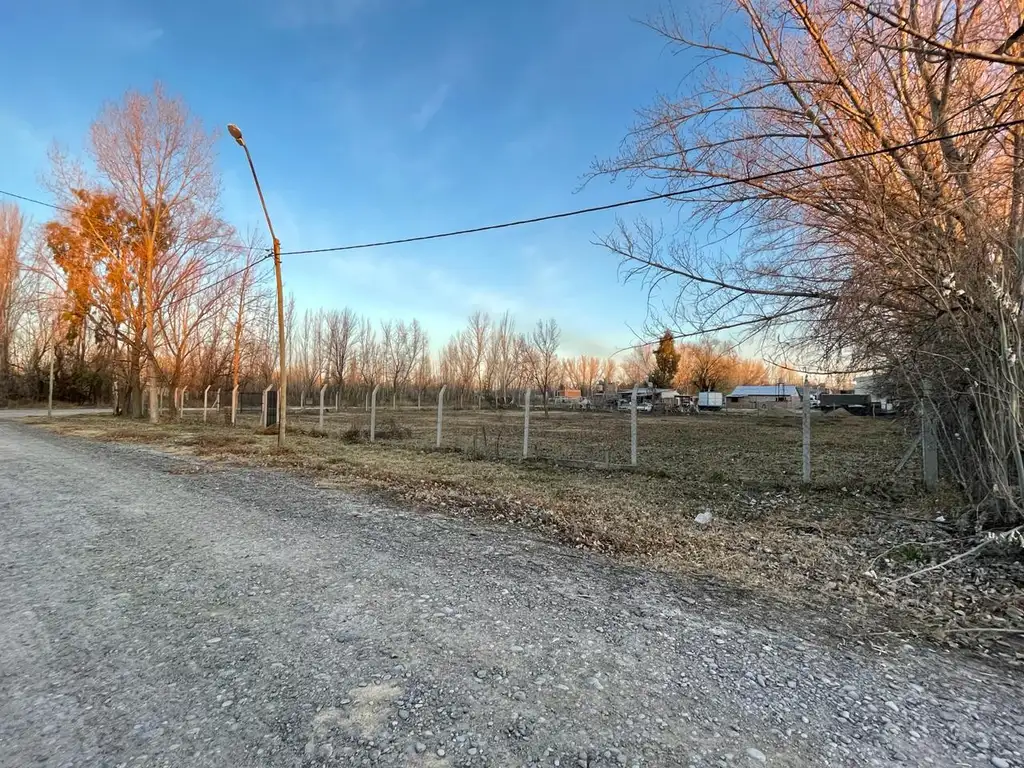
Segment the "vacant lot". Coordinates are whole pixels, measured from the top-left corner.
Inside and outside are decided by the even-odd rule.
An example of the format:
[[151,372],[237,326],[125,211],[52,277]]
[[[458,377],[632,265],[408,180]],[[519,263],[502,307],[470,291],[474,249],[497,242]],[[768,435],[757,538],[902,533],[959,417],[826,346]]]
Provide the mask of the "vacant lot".
[[[321,433],[315,413],[289,415],[294,432],[286,449],[278,450],[274,435],[260,435],[251,416],[235,427],[197,423],[194,417],[155,426],[102,417],[52,424],[53,429],[99,438],[154,443],[176,452],[221,461],[290,468],[314,473],[322,485],[362,488],[433,509],[542,530],[574,545],[609,552],[659,568],[707,575],[741,588],[763,590],[781,600],[808,603],[836,612],[842,628],[876,638],[888,632],[925,633],[946,642],[969,642],[1016,663],[1023,659],[1016,641],[1024,627],[1020,550],[1009,543],[917,579],[893,584],[892,579],[940,561],[970,545],[971,537],[951,523],[959,501],[950,492],[926,497],[916,491],[917,459],[896,476],[892,472],[912,440],[914,425],[850,417],[815,417],[813,424],[813,485],[800,486],[800,421],[795,413],[701,415],[697,417],[643,415],[639,420],[639,468],[623,470],[629,451],[629,418],[621,413],[532,413],[530,461],[521,461],[523,412],[447,412],[441,450],[435,450],[434,410],[380,410],[377,419],[377,443],[367,443],[368,415],[358,411],[329,415]],[[694,518],[710,511],[712,522],[699,524]]]
[[[742,411],[695,416],[639,414],[638,419],[638,465],[641,469],[688,477],[694,481],[764,487],[787,487],[801,478],[801,415],[787,411]],[[894,478],[895,467],[915,436],[915,424],[850,417],[844,411],[842,416],[813,413],[812,440],[812,471],[818,487],[898,482],[901,492],[910,491],[916,479],[916,461]],[[535,407],[530,418],[529,458],[599,465],[627,465],[630,459],[630,421],[628,413],[552,410],[547,414]],[[443,417],[442,448],[490,459],[521,459],[523,446],[524,418],[523,411],[446,410]],[[435,409],[391,409],[378,407],[375,438],[384,444],[427,449],[435,447],[437,417]],[[370,417],[362,409],[325,414],[324,431],[328,436],[368,440]],[[318,431],[319,421],[315,411],[289,413],[290,426],[307,431]]]

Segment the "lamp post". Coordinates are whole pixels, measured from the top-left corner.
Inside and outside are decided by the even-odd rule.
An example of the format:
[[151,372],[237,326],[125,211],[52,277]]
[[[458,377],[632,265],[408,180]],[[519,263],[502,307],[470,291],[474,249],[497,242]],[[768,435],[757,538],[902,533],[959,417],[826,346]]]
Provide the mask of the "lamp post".
[[285,442],[286,428],[287,398],[286,341],[283,287],[280,252],[280,243],[275,234],[251,155],[240,130],[235,124],[228,124],[227,131],[244,150],[247,158],[272,239],[277,292],[278,325],[279,337],[279,360],[280,378],[278,412],[278,447],[283,446]]

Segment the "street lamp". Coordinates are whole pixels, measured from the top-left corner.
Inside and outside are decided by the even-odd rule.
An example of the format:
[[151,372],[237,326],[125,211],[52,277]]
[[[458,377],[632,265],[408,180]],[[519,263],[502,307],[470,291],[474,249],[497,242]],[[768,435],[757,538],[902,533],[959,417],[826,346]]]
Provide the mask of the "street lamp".
[[284,303],[280,251],[280,243],[275,234],[251,155],[240,130],[235,124],[228,124],[227,131],[244,150],[247,158],[272,239],[277,291],[278,324],[279,336],[279,359],[280,379],[278,411],[278,447],[283,446],[285,442],[287,403],[286,338],[284,315]]

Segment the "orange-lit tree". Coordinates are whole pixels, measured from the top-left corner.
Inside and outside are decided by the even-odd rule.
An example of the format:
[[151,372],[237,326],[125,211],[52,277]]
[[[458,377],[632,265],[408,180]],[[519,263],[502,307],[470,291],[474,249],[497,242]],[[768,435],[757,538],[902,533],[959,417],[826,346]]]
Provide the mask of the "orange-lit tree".
[[[95,171],[93,181],[83,181],[85,174],[58,154],[54,159],[53,187],[69,212],[50,229],[51,249],[61,250],[77,312],[99,309],[113,326],[126,328],[118,332],[131,349],[129,389],[135,390],[142,376],[136,366],[142,366],[150,388],[150,418],[157,419],[156,395],[161,374],[160,360],[177,360],[182,345],[187,347],[195,336],[199,316],[206,315],[205,298],[200,306],[188,298],[229,258],[238,258],[240,250],[226,244],[232,233],[217,214],[219,182],[213,163],[213,133],[208,133],[181,100],[169,97],[158,84],[151,93],[128,92],[120,103],[107,105],[92,126],[87,149]],[[176,338],[179,344],[168,356],[162,348],[167,338]],[[141,414],[141,398],[131,398],[132,414]],[[80,303],[89,296],[89,307]]]

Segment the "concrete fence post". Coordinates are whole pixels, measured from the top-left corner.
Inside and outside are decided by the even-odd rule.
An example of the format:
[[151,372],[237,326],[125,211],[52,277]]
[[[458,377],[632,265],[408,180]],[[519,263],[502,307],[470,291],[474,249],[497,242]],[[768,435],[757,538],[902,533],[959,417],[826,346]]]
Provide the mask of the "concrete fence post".
[[922,464],[922,477],[925,490],[933,493],[938,488],[938,460],[936,430],[933,410],[930,399],[931,389],[931,382],[925,381],[923,387],[921,403],[921,442]]
[[369,440],[372,444],[375,440],[376,417],[377,399],[377,395],[380,388],[379,384],[375,385],[370,396],[370,421]]
[[212,387],[212,385],[208,385],[204,390],[203,399],[203,422],[207,424],[208,399],[208,395],[209,391]]
[[636,466],[638,462],[638,438],[637,427],[638,385],[634,385],[631,393],[630,414],[630,461],[632,466]]
[[49,369],[48,397],[47,416],[52,418],[54,382],[54,361],[55,355],[51,354],[50,358]]
[[319,403],[319,416],[318,427],[322,432],[324,429],[325,398],[325,393],[327,388],[327,384],[325,384],[320,388]]
[[232,387],[231,417],[231,423],[232,425],[236,424],[236,420],[238,408],[238,402],[239,386]]
[[524,421],[523,444],[522,458],[527,460],[529,453],[529,435],[530,417],[531,395],[531,390],[528,388],[525,393],[524,398]]
[[811,439],[810,406],[809,377],[805,376],[802,407],[802,480],[804,485],[809,485],[811,480]]
[[443,407],[443,400],[446,389],[446,385],[442,385],[439,391],[437,401],[436,435],[435,447],[440,449],[442,444]]

